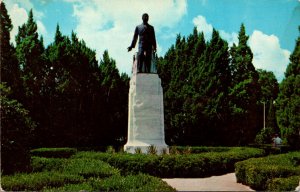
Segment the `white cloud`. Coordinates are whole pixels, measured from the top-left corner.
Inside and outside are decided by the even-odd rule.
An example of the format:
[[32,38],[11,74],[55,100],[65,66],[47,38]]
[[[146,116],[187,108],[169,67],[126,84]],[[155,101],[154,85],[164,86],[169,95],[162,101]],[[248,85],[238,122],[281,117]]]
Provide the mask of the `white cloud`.
[[221,37],[227,41],[230,47],[234,44],[232,43],[238,44],[238,34],[234,32],[230,33],[228,33],[222,30],[219,31]]
[[[282,80],[284,73],[289,62],[290,51],[281,48],[279,40],[277,36],[273,35],[267,35],[260,31],[255,30],[249,39],[248,43],[252,51],[254,56],[253,61],[254,66],[258,69],[264,69],[270,71],[274,73],[278,80]],[[193,22],[196,27],[198,31],[203,31],[206,40],[210,40],[212,33],[213,29],[213,25],[207,22],[206,18],[202,14],[193,19]],[[233,43],[238,44],[238,33],[235,32],[229,33],[223,30],[218,30],[221,37],[225,39],[229,43],[229,47],[233,45]]]
[[48,34],[48,33],[45,26],[44,25],[40,20],[38,20],[36,21],[37,25],[37,29],[38,33],[43,35],[44,36]]
[[[161,32],[162,28],[171,28],[178,23],[187,10],[187,4],[185,0],[163,0],[165,1],[157,0],[150,1],[132,0],[107,1],[105,0],[92,0],[88,1],[82,0],[66,0],[64,1],[73,3],[74,14],[73,16],[78,20],[78,24],[75,30],[80,38],[84,39],[88,46],[96,50],[98,59],[100,59],[105,49],[107,49],[111,57],[115,59],[117,64],[118,69],[122,72],[130,73],[131,70],[132,56],[137,49],[134,50],[130,53],[127,52],[127,48],[131,43],[134,31],[136,25],[140,24],[142,22],[141,15],[146,12],[150,15],[149,23],[155,27],[156,34],[157,38]],[[158,44],[158,53],[162,49]]]
[[267,35],[260,31],[256,30],[252,33],[252,34],[249,39],[249,46],[250,46],[254,56],[253,61],[254,66],[257,68],[264,69],[269,71],[273,71],[278,80],[282,80],[284,73],[289,62],[290,51],[283,49],[280,47],[280,43],[278,37],[274,35]]
[[193,24],[198,28],[196,29],[200,32],[203,32],[206,40],[212,39],[211,38],[211,37],[213,30],[213,26],[211,24],[207,23],[206,18],[204,16],[200,15],[198,16],[193,19]]
[[8,10],[10,15],[13,27],[13,28],[10,34],[11,38],[11,41],[14,42],[15,40],[15,36],[17,35],[18,31],[18,27],[25,23],[26,22],[28,17],[27,13],[25,9],[20,7],[19,6],[18,4],[14,4],[10,10]]
[[[200,32],[203,32],[206,40],[210,40],[212,35],[213,29],[213,28],[212,24],[208,23],[205,17],[201,15],[199,15],[193,19],[193,24],[198,28],[196,29]],[[223,30],[219,30],[220,36],[224,39],[229,43],[229,46],[232,46],[234,42],[236,45],[238,42],[238,34],[234,32],[230,33],[228,33]]]
[[33,10],[34,18],[36,21],[38,29],[38,33],[44,36],[48,35],[47,34],[47,31],[45,26],[41,20],[44,16],[45,15],[41,12],[35,9],[34,8],[33,4],[28,0],[11,0],[9,1],[5,1],[6,8],[8,11],[8,15],[9,13],[13,26],[13,28],[10,34],[11,38],[11,42],[15,43],[15,36],[17,35],[18,31],[18,27],[25,23],[27,23],[26,22],[28,18],[28,13],[31,8]]

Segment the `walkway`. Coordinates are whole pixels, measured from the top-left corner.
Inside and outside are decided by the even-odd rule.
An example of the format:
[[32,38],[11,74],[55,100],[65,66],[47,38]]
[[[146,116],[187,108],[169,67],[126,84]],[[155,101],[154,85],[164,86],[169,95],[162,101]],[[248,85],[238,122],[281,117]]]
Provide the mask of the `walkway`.
[[235,172],[223,175],[219,176],[214,176],[206,178],[192,178],[188,179],[184,178],[164,179],[163,180],[167,182],[167,183],[178,191],[254,191],[249,187],[236,182]]

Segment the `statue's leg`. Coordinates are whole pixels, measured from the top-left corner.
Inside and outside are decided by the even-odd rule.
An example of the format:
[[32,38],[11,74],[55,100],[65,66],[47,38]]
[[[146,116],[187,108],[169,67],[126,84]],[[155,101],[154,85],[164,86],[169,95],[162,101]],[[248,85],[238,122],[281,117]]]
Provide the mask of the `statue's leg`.
[[137,69],[139,74],[140,73],[142,72],[143,58],[143,56],[140,51],[138,54]]
[[151,50],[147,50],[146,59],[145,60],[147,71],[145,72],[150,73],[151,71],[150,72],[151,66]]

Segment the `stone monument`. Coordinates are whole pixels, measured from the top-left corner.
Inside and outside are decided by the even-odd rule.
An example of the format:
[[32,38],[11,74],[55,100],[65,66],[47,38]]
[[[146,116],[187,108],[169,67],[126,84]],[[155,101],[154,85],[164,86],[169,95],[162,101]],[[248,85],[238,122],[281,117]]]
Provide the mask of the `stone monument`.
[[163,92],[160,79],[158,76],[156,69],[155,55],[156,49],[156,43],[154,27],[148,24],[149,16],[146,12],[142,17],[143,23],[139,25],[135,28],[134,36],[131,44],[128,48],[128,52],[134,48],[138,37],[139,39],[138,52],[134,57],[132,75],[130,82],[128,114],[128,132],[127,143],[124,147],[124,150],[131,153],[135,153],[135,150],[139,148],[145,154],[150,146],[154,146],[158,153],[163,153],[163,150],[168,153],[168,147],[165,142],[164,133],[164,117],[163,96]]
[[164,149],[168,154],[168,147],[165,142],[164,129],[164,117],[163,96],[163,92],[161,84],[161,81],[156,72],[156,67],[154,59],[151,60],[151,66],[150,73],[137,73],[137,69],[138,57],[134,57],[134,61],[133,65],[132,76],[130,82],[129,98],[128,115],[128,133],[127,142],[125,146],[124,145],[124,150],[130,153],[135,153],[136,148],[140,148],[143,153],[147,153],[149,146],[154,146],[159,154],[163,152]]

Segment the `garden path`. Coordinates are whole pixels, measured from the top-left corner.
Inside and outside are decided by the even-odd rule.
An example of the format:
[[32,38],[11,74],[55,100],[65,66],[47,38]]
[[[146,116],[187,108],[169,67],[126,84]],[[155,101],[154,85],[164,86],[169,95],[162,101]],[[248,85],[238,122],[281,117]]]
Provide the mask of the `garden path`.
[[178,191],[254,191],[249,187],[236,182],[235,172],[223,175],[219,176],[214,176],[206,178],[183,178],[163,179],[163,180]]

